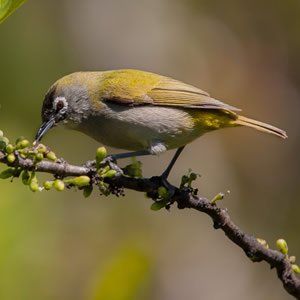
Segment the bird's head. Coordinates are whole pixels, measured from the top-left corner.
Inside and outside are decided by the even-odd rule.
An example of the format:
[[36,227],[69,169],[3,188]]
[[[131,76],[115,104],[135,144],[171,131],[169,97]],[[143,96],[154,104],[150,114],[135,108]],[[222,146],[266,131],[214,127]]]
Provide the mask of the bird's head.
[[84,119],[88,117],[91,111],[90,94],[90,87],[94,79],[84,73],[77,72],[66,76],[60,79],[51,86],[46,95],[43,102],[41,114],[42,119],[42,123],[35,137],[35,143],[38,143],[47,132],[51,128],[59,124],[63,124],[71,128],[76,128],[82,121]]

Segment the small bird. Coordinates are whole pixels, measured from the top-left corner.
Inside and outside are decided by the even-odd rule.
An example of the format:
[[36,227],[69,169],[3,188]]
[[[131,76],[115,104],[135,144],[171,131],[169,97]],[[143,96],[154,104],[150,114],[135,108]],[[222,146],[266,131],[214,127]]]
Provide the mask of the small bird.
[[208,132],[227,127],[247,126],[286,139],[287,135],[285,131],[265,123],[241,116],[237,112],[241,110],[211,97],[207,92],[193,86],[171,78],[144,71],[128,69],[99,72],[78,72],[70,74],[56,81],[49,89],[44,99],[41,113],[43,122],[36,136],[35,143],[39,142],[48,130],[58,124],[63,124],[68,128],[80,131],[86,134],[102,144],[116,148],[129,150],[130,152],[115,154],[111,156],[115,160],[129,157],[147,155],[157,155],[171,149],[177,149],[175,155],[161,177],[166,179],[184,147],[200,136]]

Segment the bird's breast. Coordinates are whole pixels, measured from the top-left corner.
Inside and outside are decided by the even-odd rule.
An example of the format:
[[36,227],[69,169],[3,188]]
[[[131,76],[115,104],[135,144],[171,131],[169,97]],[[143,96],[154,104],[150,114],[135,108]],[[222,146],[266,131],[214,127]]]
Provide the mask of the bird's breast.
[[139,106],[131,107],[113,104],[108,104],[106,107],[84,119],[78,129],[98,141],[105,145],[117,148],[138,151],[136,150],[149,149],[156,143],[163,143],[167,149],[177,148],[190,142],[202,133],[195,129],[195,123],[193,117],[188,110],[168,107],[150,106]]

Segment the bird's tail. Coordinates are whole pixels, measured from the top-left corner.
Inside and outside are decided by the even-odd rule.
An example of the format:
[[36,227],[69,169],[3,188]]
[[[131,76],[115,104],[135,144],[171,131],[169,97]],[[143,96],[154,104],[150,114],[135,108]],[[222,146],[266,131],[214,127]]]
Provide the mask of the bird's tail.
[[282,138],[285,139],[288,137],[285,131],[271,125],[252,119],[242,116],[238,116],[238,118],[233,122],[237,125],[246,126],[251,127],[257,130],[268,133],[273,134]]

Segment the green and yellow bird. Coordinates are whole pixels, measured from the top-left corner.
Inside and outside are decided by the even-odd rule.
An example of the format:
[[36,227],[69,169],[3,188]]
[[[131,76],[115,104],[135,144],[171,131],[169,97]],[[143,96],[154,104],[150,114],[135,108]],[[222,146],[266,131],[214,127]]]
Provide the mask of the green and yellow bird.
[[42,124],[36,136],[36,143],[38,143],[48,130],[57,124],[63,124],[69,128],[83,132],[103,144],[112,147],[129,150],[130,152],[111,155],[115,159],[152,154],[157,155],[171,149],[177,149],[176,154],[162,176],[166,178],[179,155],[186,145],[205,133],[222,128],[242,126],[246,126],[284,138],[287,138],[286,132],[271,125],[241,116],[237,112],[241,110],[211,97],[207,92],[193,86],[171,78],[144,71],[125,69],[100,72],[76,72],[61,78],[52,85],[45,96],[42,108]]

